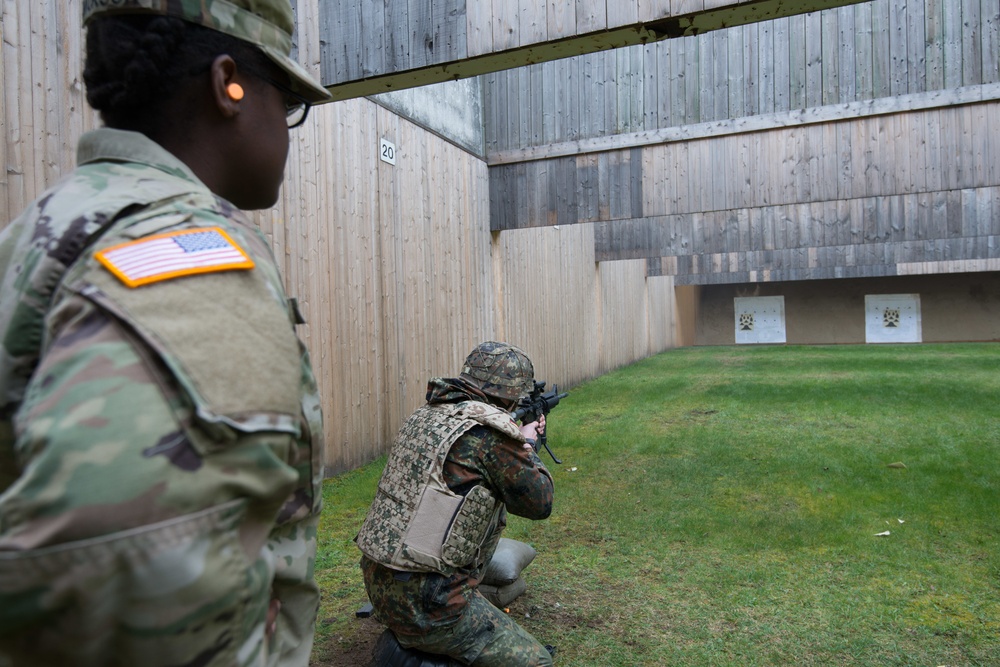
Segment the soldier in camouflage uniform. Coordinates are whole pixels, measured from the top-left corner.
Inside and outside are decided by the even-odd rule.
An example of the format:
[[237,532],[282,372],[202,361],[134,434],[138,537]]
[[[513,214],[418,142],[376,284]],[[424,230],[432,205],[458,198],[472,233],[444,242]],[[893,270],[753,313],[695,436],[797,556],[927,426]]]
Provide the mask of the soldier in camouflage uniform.
[[465,664],[487,667],[526,667],[553,664],[549,651],[509,617],[486,600],[477,588],[506,524],[506,511],[534,520],[547,519],[552,509],[553,482],[533,448],[536,433],[544,429],[544,419],[518,428],[508,412],[533,388],[533,367],[521,350],[505,343],[489,342],[479,345],[468,357],[458,378],[434,378],[428,383],[427,404],[412,414],[398,433],[371,507],[356,540],[362,552],[361,569],[376,618],[393,631],[401,646],[453,658]]
[[276,203],[288,150],[289,128],[329,94],[289,58],[294,15],[287,0],[85,0],[87,97],[108,126],[82,136],[76,170],[41,196],[0,234],[0,667],[93,666],[307,666],[319,596],[312,572],[322,476],[322,421],[312,368],[293,327],[302,322],[294,301],[286,297],[267,241],[239,209],[266,208]]

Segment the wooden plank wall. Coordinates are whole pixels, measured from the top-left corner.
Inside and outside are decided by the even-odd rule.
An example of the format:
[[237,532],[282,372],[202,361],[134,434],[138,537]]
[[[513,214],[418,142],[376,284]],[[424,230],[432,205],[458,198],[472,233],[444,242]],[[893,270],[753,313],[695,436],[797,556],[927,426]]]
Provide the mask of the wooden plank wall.
[[[518,160],[518,149],[573,141],[609,134],[638,133],[664,128],[1000,82],[1000,5],[993,0],[922,0],[908,3],[875,1],[719,30],[701,35],[633,46],[499,72],[485,77],[486,97],[492,101],[486,112],[486,141],[491,163]],[[518,108],[520,119],[515,123],[499,110]]]
[[[359,99],[314,108],[306,125],[293,131],[285,183],[278,206],[253,216],[271,241],[289,293],[299,299],[308,324],[300,327],[316,369],[327,427],[327,463],[330,473],[350,469],[384,454],[404,417],[422,402],[428,377],[455,374],[468,351],[481,340],[504,337],[524,346],[533,357],[541,378],[566,387],[603,372],[609,363],[600,347],[599,328],[610,326],[599,307],[601,294],[605,302],[631,303],[640,315],[650,310],[645,299],[629,301],[647,288],[644,274],[634,268],[611,278],[597,274],[592,225],[490,233],[487,163],[367,100]],[[100,123],[85,102],[82,83],[82,38],[77,7],[59,2],[25,3],[8,0],[0,4],[2,35],[0,158],[5,169],[0,179],[0,228],[71,168],[79,135]],[[316,73],[320,67],[319,4],[298,0],[298,59]],[[645,323],[628,338],[647,342],[610,353],[613,363],[626,363],[673,345],[672,319],[660,317],[664,331],[651,331]],[[383,136],[397,146],[396,166],[379,161],[376,147]],[[625,319],[634,315],[625,307],[618,311]]]
[[895,274],[894,264],[988,258],[1000,251],[1000,212],[995,203],[1000,185],[1000,138],[989,129],[1000,123],[1000,100],[982,103],[649,146],[645,148],[490,167],[493,229],[523,228],[549,224],[594,223],[596,260],[664,258],[654,275],[677,275],[679,285]]
[[320,3],[319,24],[323,54],[321,70],[323,82],[338,100],[419,86],[631,45],[643,45],[658,40],[705,33],[727,27],[851,4],[861,0],[715,0],[709,2],[686,0],[583,0],[541,3],[524,0],[403,0],[382,3],[371,0],[345,0]]
[[[648,294],[647,304],[648,312],[648,350],[665,350],[682,345],[678,324],[681,316],[678,310],[679,306],[675,294],[675,283],[673,277],[667,276],[649,276],[646,281],[646,286]],[[649,271],[647,266],[647,276]]]
[[493,199],[494,228],[502,229],[732,210],[743,208],[807,203],[996,185],[1000,179],[1000,137],[990,129],[1000,120],[1000,100],[981,103],[826,123],[647,146],[642,148],[491,167],[490,177],[497,194]]
[[646,289],[646,260],[633,260],[632,261],[604,262],[598,264],[599,299],[600,309],[600,372],[604,373],[628,363],[632,360],[648,356],[649,330],[648,308],[649,296]]
[[83,35],[79,28],[79,6],[56,2],[30,3],[7,0],[2,3],[0,58],[0,88],[2,95],[0,102],[0,163],[5,168],[0,175],[0,225],[15,217],[49,184],[53,183],[75,158],[76,137],[99,124],[97,116],[87,105],[82,80]]
[[[631,226],[611,230],[612,239],[598,237],[596,255],[606,261],[660,253],[663,275],[675,276],[677,284],[711,284],[759,282],[994,270],[994,261],[1000,257],[1000,188],[995,187],[876,197],[846,202],[828,202],[663,218],[648,225]],[[706,235],[718,231],[732,235],[729,241],[736,250],[722,250],[697,235],[689,251],[662,239],[673,235],[678,227],[690,228],[693,223]],[[795,239],[798,233],[814,235],[810,240]],[[618,242],[634,248],[625,252]],[[636,243],[641,236],[653,240]]]
[[538,378],[567,387],[626,364],[676,346],[678,324],[673,298],[673,281],[672,277],[646,278],[646,260],[595,264],[593,225],[581,224],[566,227],[556,226],[494,233],[494,250],[501,318],[497,328],[498,335],[523,347],[533,360]]
[[[260,218],[280,257],[289,291],[303,302],[310,324],[302,330],[319,373],[330,442],[328,465],[335,470],[347,470],[372,459],[390,440],[404,417],[422,402],[428,377],[454,373],[470,349],[479,341],[493,336],[495,307],[487,214],[486,169],[484,162],[370,102],[361,99],[315,108],[317,118],[297,140],[280,209]],[[395,143],[396,166],[378,160],[378,141],[383,137]]]
[[567,227],[530,229],[493,234],[493,247],[498,294],[502,295],[497,335],[522,347],[532,359],[539,379],[561,385],[570,385],[599,374],[599,312],[596,301],[597,279],[592,227],[588,224]]
[[[596,261],[648,259],[649,276],[674,276],[677,285],[882,276],[904,271],[953,272],[1000,258],[996,188],[1000,186],[1000,145],[992,129],[1000,119],[1000,5],[994,2],[929,0],[905,4],[878,1],[542,65],[485,77],[488,156],[493,230],[518,229],[555,224],[594,223]],[[551,108],[571,117],[561,125],[546,126]],[[516,124],[501,112],[515,108],[520,112]]]

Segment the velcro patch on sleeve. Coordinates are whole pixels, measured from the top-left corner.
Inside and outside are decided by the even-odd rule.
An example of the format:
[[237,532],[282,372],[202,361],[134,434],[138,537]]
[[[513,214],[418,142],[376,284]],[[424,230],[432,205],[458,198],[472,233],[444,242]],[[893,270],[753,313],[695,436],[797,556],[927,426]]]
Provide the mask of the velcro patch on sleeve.
[[127,286],[131,288],[184,276],[233,270],[253,269],[255,263],[233,240],[224,230],[218,227],[190,229],[155,235],[103,249],[94,255],[98,261]]

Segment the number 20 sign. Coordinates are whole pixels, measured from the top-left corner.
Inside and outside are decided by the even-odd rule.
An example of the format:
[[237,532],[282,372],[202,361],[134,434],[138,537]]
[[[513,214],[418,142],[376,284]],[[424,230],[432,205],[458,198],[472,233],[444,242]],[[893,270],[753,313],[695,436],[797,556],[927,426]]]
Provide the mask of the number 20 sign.
[[396,148],[394,144],[383,138],[380,139],[379,152],[379,156],[381,160],[392,165],[396,165]]

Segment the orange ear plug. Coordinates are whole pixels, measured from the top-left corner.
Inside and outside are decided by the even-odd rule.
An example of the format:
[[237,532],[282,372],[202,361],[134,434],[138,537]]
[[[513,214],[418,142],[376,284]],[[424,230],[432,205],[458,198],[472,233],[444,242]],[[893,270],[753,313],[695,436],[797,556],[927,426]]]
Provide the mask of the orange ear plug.
[[239,84],[235,83],[229,83],[226,88],[227,93],[230,98],[235,101],[239,101],[243,99],[244,95],[244,90]]

